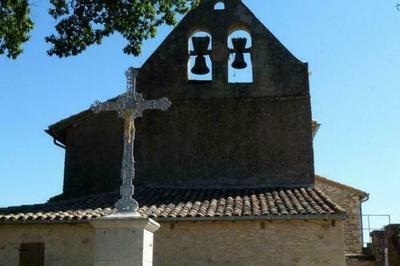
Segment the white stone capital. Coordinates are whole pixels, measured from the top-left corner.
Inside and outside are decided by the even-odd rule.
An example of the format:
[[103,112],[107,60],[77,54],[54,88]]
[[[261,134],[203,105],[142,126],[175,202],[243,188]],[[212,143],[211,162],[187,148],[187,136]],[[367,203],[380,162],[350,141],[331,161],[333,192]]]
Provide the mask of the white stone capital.
[[121,229],[140,229],[149,231],[153,233],[157,231],[161,225],[152,219],[148,218],[143,218],[140,214],[136,213],[117,213],[112,215],[91,220],[92,226],[96,229],[112,229],[112,228],[116,229],[120,228]]

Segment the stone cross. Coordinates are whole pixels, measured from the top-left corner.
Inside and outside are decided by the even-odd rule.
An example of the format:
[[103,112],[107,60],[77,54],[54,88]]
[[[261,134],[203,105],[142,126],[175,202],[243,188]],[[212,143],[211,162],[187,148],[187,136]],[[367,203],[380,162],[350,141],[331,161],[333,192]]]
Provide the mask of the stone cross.
[[136,80],[140,69],[131,67],[126,71],[127,83],[127,92],[116,99],[116,101],[109,101],[102,103],[97,101],[91,106],[91,110],[96,114],[109,111],[116,111],[120,117],[124,119],[124,147],[121,174],[122,184],[120,188],[120,193],[121,199],[114,205],[119,212],[129,212],[136,213],[139,207],[138,202],[133,199],[134,191],[133,181],[135,176],[134,159],[134,150],[135,128],[134,122],[137,117],[142,117],[144,111],[158,109],[164,111],[168,110],[172,104],[168,98],[164,98],[156,100],[145,100],[142,94],[136,92]]

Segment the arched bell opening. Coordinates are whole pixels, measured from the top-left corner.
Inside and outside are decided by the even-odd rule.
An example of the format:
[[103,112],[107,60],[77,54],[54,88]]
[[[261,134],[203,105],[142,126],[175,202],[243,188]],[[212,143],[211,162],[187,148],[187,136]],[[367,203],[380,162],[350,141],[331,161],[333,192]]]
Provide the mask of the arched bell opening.
[[211,56],[212,38],[210,34],[206,32],[200,31],[195,33],[189,38],[188,47],[189,51],[188,74],[188,81],[212,81],[212,63]]
[[228,47],[230,56],[228,62],[228,83],[253,83],[253,68],[251,54],[252,40],[251,36],[248,31],[242,30],[236,30],[229,35],[228,40]]
[[218,1],[214,6],[214,10],[225,10],[225,5],[224,1]]

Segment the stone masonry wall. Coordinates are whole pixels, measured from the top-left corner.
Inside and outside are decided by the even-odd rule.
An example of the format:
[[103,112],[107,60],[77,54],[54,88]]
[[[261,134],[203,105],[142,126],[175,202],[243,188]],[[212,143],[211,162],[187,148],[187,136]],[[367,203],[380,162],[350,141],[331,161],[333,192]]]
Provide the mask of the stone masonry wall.
[[362,253],[362,241],[361,218],[361,211],[360,206],[361,202],[360,198],[360,194],[346,188],[338,186],[333,183],[325,181],[324,179],[316,178],[316,182],[317,186],[321,188],[331,199],[337,203],[346,210],[348,217],[344,224],[344,228],[345,250],[346,254],[358,254]]
[[67,129],[66,134],[66,151],[63,198],[72,198],[93,194],[104,193],[118,190],[121,182],[120,175],[121,165],[123,150],[123,121],[119,119],[115,113],[103,113],[86,119],[85,121],[74,127]]
[[94,230],[88,225],[12,225],[8,226],[0,226],[0,266],[19,266],[19,250],[21,243],[45,242],[45,265],[70,266],[93,266],[94,234]]
[[276,221],[270,222],[256,221],[252,222],[238,221],[236,222],[201,222],[161,223],[161,229],[155,233],[154,260],[154,266],[189,265],[193,266],[214,265],[244,265],[303,266],[340,266],[345,264],[343,238],[343,223],[339,221],[333,226],[331,221]]
[[[163,265],[171,266],[176,265],[234,265],[313,266],[341,266],[345,265],[343,242],[343,224],[340,220],[334,224],[330,221],[276,221],[270,222],[256,221],[252,222],[238,221],[236,222],[190,222],[172,223],[164,222],[154,236],[154,265],[158,266]],[[45,242],[45,265],[70,266],[86,266],[93,265],[94,249],[94,229],[89,225],[82,224],[78,225],[14,225],[0,226],[0,266],[19,266],[19,250],[21,243]]]
[[361,258],[346,258],[346,266],[377,266],[377,265],[376,261],[372,258],[365,258],[367,259]]

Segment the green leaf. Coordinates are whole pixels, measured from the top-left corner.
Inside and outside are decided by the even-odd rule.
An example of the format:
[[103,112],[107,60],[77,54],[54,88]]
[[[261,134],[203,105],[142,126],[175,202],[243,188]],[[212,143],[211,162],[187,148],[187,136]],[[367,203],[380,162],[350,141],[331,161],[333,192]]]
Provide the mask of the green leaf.
[[49,55],[55,55],[61,57],[76,55],[82,52],[88,47],[94,44],[100,44],[104,38],[109,36],[116,32],[120,33],[127,41],[127,45],[123,49],[124,53],[136,56],[140,55],[143,41],[156,36],[157,29],[161,24],[176,25],[176,14],[184,14],[200,2],[197,0],[148,0],[144,1],[138,0],[51,0],[52,7],[48,12],[57,22],[56,28],[56,33],[46,37],[46,41],[52,44],[52,48],[48,52]]
[[30,10],[28,0],[0,0],[0,54],[6,54],[10,58],[15,59],[23,52],[22,45],[29,40],[30,37],[29,34],[33,27],[33,23],[30,18]]

